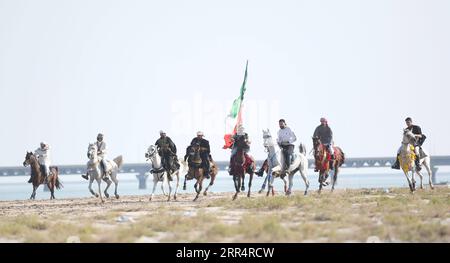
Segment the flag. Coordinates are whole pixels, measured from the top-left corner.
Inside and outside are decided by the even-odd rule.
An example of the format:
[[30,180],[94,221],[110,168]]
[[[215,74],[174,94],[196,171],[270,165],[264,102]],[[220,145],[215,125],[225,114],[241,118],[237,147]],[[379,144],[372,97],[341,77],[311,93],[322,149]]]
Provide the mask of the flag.
[[232,137],[236,134],[238,126],[242,124],[242,111],[243,107],[242,103],[243,101],[246,88],[247,74],[248,62],[247,60],[244,78],[240,91],[239,97],[234,100],[230,112],[226,118],[225,123],[225,137],[224,135],[225,144],[222,149],[226,149],[231,148],[232,144]]

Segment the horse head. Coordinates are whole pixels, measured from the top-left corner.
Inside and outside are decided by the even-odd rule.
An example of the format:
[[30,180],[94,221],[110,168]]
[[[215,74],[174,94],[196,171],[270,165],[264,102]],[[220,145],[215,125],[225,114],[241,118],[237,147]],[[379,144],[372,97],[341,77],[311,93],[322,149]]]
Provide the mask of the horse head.
[[403,132],[403,138],[402,143],[405,144],[414,144],[416,142],[416,138],[412,132],[412,131],[408,129],[404,129]]
[[148,148],[146,154],[145,152],[145,157],[148,159],[152,158],[155,154],[157,151],[156,146],[154,145],[150,145]]
[[96,159],[98,149],[96,144],[95,143],[91,143],[88,145],[88,149],[87,154],[88,159],[93,160],[95,157]]
[[269,129],[265,130],[262,130],[263,134],[263,146],[267,148],[267,147],[272,146],[274,145],[272,139],[271,133],[270,133]]
[[32,157],[34,157],[34,154],[31,152],[29,152],[27,151],[24,162],[23,161],[23,166],[25,167],[29,165],[30,165],[30,160],[31,162]]

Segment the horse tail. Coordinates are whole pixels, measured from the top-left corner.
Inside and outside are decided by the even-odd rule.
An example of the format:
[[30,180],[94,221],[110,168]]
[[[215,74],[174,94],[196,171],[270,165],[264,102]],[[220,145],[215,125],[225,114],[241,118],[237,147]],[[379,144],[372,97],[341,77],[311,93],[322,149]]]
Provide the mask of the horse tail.
[[62,188],[63,188],[63,184],[60,182],[58,176],[55,181],[55,186],[57,190],[58,188],[58,190]]
[[345,154],[339,146],[338,148],[341,154],[342,160],[343,161],[339,164],[342,165],[345,161]]
[[120,156],[117,157],[113,160],[117,165],[119,169],[121,167],[123,163],[123,158],[121,154]]
[[300,143],[299,148],[300,153],[306,155],[307,153],[306,146],[304,144]]

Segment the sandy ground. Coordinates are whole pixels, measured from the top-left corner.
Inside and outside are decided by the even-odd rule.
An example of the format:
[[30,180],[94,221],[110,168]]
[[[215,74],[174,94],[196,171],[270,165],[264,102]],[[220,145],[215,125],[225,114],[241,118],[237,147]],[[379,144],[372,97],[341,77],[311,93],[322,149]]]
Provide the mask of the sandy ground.
[[122,196],[118,199],[107,199],[102,204],[98,198],[79,198],[75,199],[0,201],[0,242],[450,242],[450,189],[446,186],[431,190],[427,189],[418,191],[412,195],[405,189],[391,189],[387,191],[380,189],[338,190],[333,193],[326,191],[319,195],[315,191],[306,196],[298,191],[288,198],[279,192],[276,196],[267,197],[262,194],[253,193],[252,197],[248,198],[242,193],[236,202],[231,200],[233,193],[211,193],[207,196],[201,196],[197,202],[192,201],[194,194],[179,194],[176,201],[167,202],[165,196],[155,196],[150,203],[149,196]]

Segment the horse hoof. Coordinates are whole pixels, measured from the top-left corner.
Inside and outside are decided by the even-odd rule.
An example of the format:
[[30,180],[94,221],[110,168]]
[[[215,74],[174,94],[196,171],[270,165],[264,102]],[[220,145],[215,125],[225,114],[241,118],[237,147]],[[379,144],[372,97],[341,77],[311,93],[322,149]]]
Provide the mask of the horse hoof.
[[251,194],[249,193],[248,192],[247,197],[250,198]]
[[199,196],[195,197],[193,201],[195,202],[198,198],[198,197]]
[[109,198],[109,194],[105,193],[105,197],[108,198]]
[[173,198],[176,202],[177,198],[175,195]]
[[186,186],[183,186],[183,190],[186,190]]
[[203,195],[206,196],[207,196],[207,192],[204,192]]
[[116,199],[119,199],[120,196],[119,195],[115,195]]
[[304,195],[307,195],[307,191],[306,192],[305,190]]
[[95,197],[98,198],[100,196],[97,194],[95,194]]
[[263,192],[263,189],[262,189],[257,192],[260,194]]

